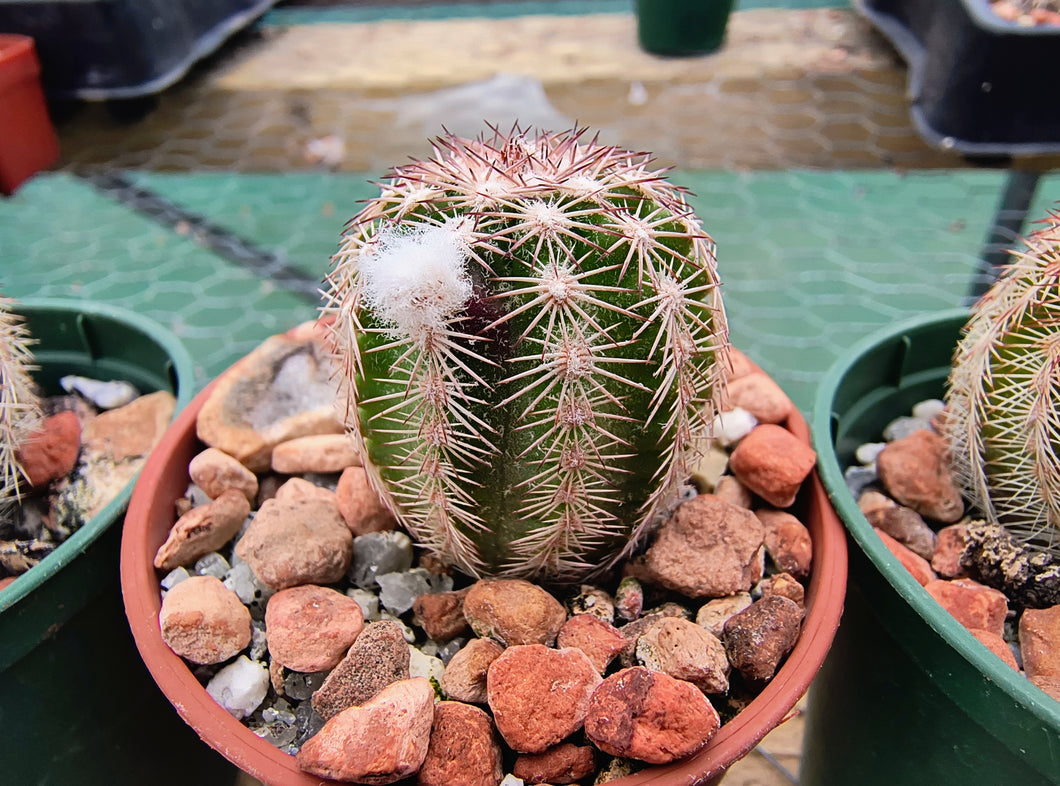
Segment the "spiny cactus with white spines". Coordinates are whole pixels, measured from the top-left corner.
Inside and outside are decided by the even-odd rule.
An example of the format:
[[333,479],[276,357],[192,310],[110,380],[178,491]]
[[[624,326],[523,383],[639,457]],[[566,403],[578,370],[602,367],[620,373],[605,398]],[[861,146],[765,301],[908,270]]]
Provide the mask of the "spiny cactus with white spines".
[[723,394],[729,348],[713,243],[689,207],[683,192],[650,167],[650,158],[586,140],[584,131],[533,134],[517,129],[473,140],[449,136],[436,141],[432,158],[394,169],[379,195],[351,220],[326,282],[341,383],[340,408],[375,488],[414,537],[443,560],[474,576],[507,574],[570,583],[599,572],[629,552],[655,520],[673,505],[686,478],[694,442],[707,435]]
[[1015,537],[1060,555],[1060,214],[1053,213],[1043,222],[1045,226],[1027,238],[1025,251],[1019,252],[975,307],[956,350],[948,383],[945,433],[952,453],[955,476],[967,496],[988,521],[1003,524]]
[[30,335],[22,319],[16,314],[17,305],[14,300],[0,296],[0,503],[19,498],[23,474],[17,458],[17,450],[29,434],[39,426],[41,416],[39,404],[31,374],[34,369]]

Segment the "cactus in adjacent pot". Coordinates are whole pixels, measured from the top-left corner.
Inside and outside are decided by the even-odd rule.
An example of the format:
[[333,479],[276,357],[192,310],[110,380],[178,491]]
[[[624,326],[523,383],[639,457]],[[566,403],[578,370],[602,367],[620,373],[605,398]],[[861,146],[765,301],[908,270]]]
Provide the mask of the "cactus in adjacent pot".
[[344,384],[339,406],[376,489],[413,536],[447,562],[473,575],[496,574],[535,576],[554,581],[576,581],[613,563],[673,504],[687,473],[691,445],[708,432],[723,390],[728,361],[727,325],[720,298],[713,243],[687,205],[683,191],[669,184],[646,156],[600,145],[580,131],[532,134],[516,129],[471,141],[451,136],[436,141],[433,158],[396,168],[378,196],[351,221],[328,279],[334,339]]
[[34,368],[30,346],[32,342],[25,324],[15,311],[17,304],[13,300],[0,296],[0,502],[19,497],[23,474],[17,458],[17,450],[27,436],[37,428],[40,422],[39,404],[31,374]]
[[1044,222],[1045,226],[1028,237],[1025,251],[1017,254],[989,291],[977,303],[956,351],[948,385],[944,431],[952,452],[955,475],[968,498],[989,521],[1000,523],[1019,539],[1060,554],[1060,214],[1052,214]]

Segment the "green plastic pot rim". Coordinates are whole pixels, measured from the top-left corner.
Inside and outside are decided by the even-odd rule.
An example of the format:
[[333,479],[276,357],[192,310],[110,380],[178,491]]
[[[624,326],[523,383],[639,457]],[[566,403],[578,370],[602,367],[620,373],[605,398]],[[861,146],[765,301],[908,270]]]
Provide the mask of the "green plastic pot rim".
[[[194,366],[191,358],[184,346],[173,334],[157,323],[131,310],[99,302],[56,298],[19,298],[16,311],[22,316],[37,311],[59,311],[103,317],[125,323],[139,332],[148,336],[164,349],[172,365],[177,384],[174,420],[194,395]],[[127,507],[136,480],[135,476],[106,506],[39,563],[0,591],[0,614],[7,612],[68,565],[111,526]]]
[[[948,322],[966,322],[971,313],[966,309],[952,309],[900,322],[857,343],[828,370],[822,379],[815,401],[812,420],[812,440],[818,456],[818,471],[831,501],[850,536],[894,589],[933,630],[988,680],[998,685],[1049,726],[1060,727],[1060,704],[991,652],[927,593],[883,543],[858,507],[853,495],[849,492],[833,446],[832,424],[835,393],[854,365],[879,347],[926,326]],[[938,687],[958,705],[962,706],[960,691],[952,690],[945,679],[938,679]],[[900,632],[891,631],[896,641],[905,649]],[[916,651],[905,650],[912,659],[919,662]]]
[[[165,507],[156,497],[167,484],[169,465],[194,450],[196,416],[218,380],[213,381],[184,409],[147,461],[133,494],[122,533],[121,558],[121,583],[126,615],[142,659],[162,692],[200,737],[241,769],[268,784],[290,786],[319,786],[329,782],[298,770],[293,758],[254,734],[213,700],[183,661],[162,641],[158,620],[160,607],[159,580],[152,558],[161,541],[152,542],[152,529],[162,522],[168,528],[173,522],[172,506]],[[768,686],[738,715],[723,726],[706,746],[693,756],[671,764],[655,766],[615,781],[614,786],[671,786],[713,783],[730,765],[748,753],[769,732],[797,711],[793,710],[823,663],[838,627],[844,603],[847,574],[847,542],[841,524],[815,471],[808,479],[805,503],[814,536],[814,565],[807,593],[807,610],[800,639]],[[786,425],[802,441],[809,443],[810,429],[802,415],[795,411]]]

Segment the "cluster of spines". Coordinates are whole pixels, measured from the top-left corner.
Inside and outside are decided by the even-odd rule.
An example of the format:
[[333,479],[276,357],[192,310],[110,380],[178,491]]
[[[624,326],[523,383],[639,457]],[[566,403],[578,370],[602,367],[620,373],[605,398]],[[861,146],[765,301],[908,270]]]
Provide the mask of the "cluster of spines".
[[988,293],[977,304],[956,351],[948,384],[945,432],[951,450],[956,479],[969,499],[989,521],[1000,523],[1021,540],[1060,554],[1060,215],[1053,213],[1044,222],[1045,226],[1028,237],[1025,250],[1015,255]]
[[[480,534],[497,526],[482,509],[482,468],[495,473],[498,459],[519,465],[531,460],[535,471],[504,480],[522,500],[519,510],[505,514],[537,524],[509,541],[502,572],[575,577],[604,567],[586,559],[609,542],[635,543],[641,531],[672,502],[686,477],[690,445],[709,429],[722,389],[728,346],[712,243],[689,208],[682,192],[649,167],[648,157],[587,141],[581,132],[529,135],[517,131],[474,141],[450,137],[437,141],[433,158],[395,169],[379,197],[352,220],[329,279],[338,346],[345,347],[347,423],[369,457],[373,442],[387,440],[391,467],[365,461],[380,492],[419,540],[472,574],[498,568],[482,555]],[[389,232],[416,232],[426,227],[447,231],[465,256],[473,293],[466,308],[451,311],[433,325],[412,330],[366,316],[363,261]],[[613,510],[623,492],[615,480],[635,451],[627,432],[651,425],[660,445],[652,472],[651,491],[639,505],[636,523],[617,519]],[[514,407],[514,420],[502,435],[484,411]],[[629,414],[628,401],[647,397],[647,424]],[[397,352],[398,360],[373,369],[371,354]],[[365,350],[365,336],[386,335],[386,340]],[[374,393],[363,382],[374,377],[385,383]]]
[[34,368],[31,347],[32,340],[23,320],[16,312],[17,304],[11,299],[0,296],[0,504],[19,498],[24,475],[17,457],[18,450],[28,436],[39,426],[41,415],[34,382],[31,375]]

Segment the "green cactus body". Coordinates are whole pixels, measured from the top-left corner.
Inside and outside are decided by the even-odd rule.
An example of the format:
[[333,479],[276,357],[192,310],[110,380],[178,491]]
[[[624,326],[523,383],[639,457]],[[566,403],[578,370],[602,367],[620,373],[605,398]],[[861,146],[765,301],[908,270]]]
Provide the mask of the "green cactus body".
[[23,321],[14,311],[16,305],[13,300],[0,296],[0,502],[19,497],[23,473],[17,458],[18,448],[39,425],[41,417],[38,400],[31,374],[35,367],[30,347],[31,339]]
[[952,453],[955,477],[969,499],[989,521],[1000,523],[1021,540],[1060,554],[1060,216],[1052,215],[1044,228],[1029,237],[1026,251],[1016,256],[987,294],[977,303],[956,351],[948,384],[945,432]]
[[434,158],[395,169],[382,193],[352,220],[328,281],[335,344],[342,369],[346,425],[358,443],[372,483],[412,535],[446,561],[473,575],[520,575],[572,582],[608,567],[673,503],[687,474],[690,446],[708,431],[723,388],[729,348],[712,243],[677,190],[641,156],[584,141],[582,133],[525,135],[517,130],[474,141],[449,137],[438,141]]

